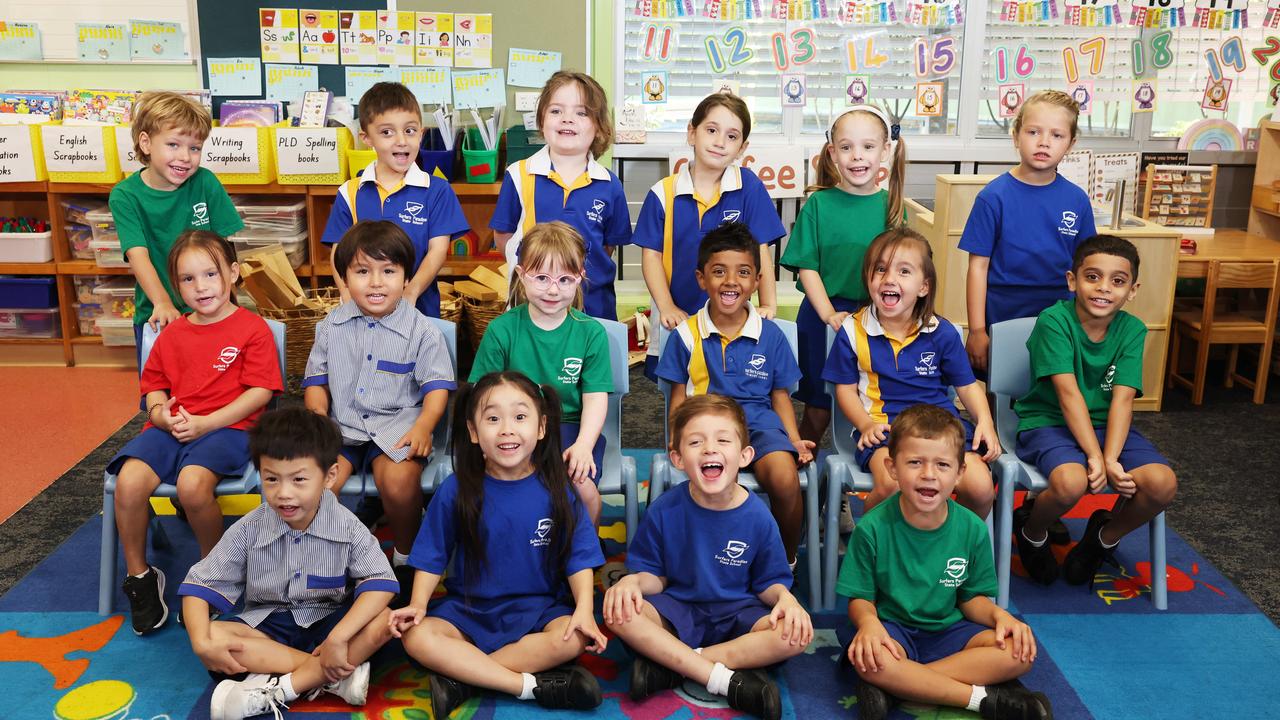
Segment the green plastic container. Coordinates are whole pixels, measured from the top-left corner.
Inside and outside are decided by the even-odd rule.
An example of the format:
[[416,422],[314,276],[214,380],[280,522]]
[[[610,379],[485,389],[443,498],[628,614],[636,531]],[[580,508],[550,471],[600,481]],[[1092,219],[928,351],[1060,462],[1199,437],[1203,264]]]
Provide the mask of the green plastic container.
[[540,134],[535,131],[529,131],[522,126],[515,126],[505,130],[506,146],[505,165],[509,166],[530,157],[546,145],[542,140]]
[[462,149],[465,177],[466,182],[479,184],[495,182],[501,169],[498,160],[498,149],[488,150],[484,149],[482,138],[477,128],[469,128],[465,136]]

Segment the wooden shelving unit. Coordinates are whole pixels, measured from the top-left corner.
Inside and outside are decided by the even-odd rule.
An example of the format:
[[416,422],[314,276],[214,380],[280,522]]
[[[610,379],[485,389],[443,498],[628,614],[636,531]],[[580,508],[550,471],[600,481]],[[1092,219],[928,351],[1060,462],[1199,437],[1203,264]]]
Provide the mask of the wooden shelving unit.
[[[78,364],[133,365],[134,348],[103,347],[100,336],[80,335],[75,307],[76,297],[73,277],[88,275],[129,275],[129,268],[102,268],[93,261],[72,258],[66,235],[61,199],[71,196],[107,196],[113,184],[31,182],[27,183],[0,183],[0,215],[25,215],[50,219],[54,259],[44,263],[0,263],[0,275],[43,275],[56,277],[61,331],[61,338],[0,338],[0,364]],[[305,196],[308,227],[308,261],[295,271],[305,286],[313,288],[332,284],[329,248],[321,243],[321,237],[339,186],[287,185],[273,183],[264,185],[225,185],[228,194],[287,198]],[[483,184],[454,183],[454,187],[469,223],[479,239],[478,247],[487,247],[493,238],[489,225],[501,183]],[[500,258],[454,256],[450,254],[441,271],[442,278],[468,276],[478,265],[496,267],[504,261]]]
[[1280,189],[1276,189],[1273,183],[1280,180],[1280,122],[1267,121],[1261,123],[1257,158],[1248,224],[1248,233],[1274,238],[1280,237]]

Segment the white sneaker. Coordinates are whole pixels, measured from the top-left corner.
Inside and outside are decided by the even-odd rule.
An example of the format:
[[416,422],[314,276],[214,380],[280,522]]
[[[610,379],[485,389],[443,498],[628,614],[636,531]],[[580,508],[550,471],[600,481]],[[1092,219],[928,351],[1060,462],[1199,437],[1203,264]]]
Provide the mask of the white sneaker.
[[321,690],[338,696],[351,705],[356,706],[365,706],[370,678],[370,663],[366,661],[358,666],[352,673],[340,681],[323,686]]
[[855,525],[852,515],[848,497],[844,496],[841,500],[839,515],[839,533],[842,535],[847,535],[853,532]]
[[276,720],[283,720],[281,709],[287,709],[284,691],[279,685],[278,676],[254,674],[241,681],[224,680],[216,686],[211,698],[210,709],[211,720],[239,720],[271,712]]

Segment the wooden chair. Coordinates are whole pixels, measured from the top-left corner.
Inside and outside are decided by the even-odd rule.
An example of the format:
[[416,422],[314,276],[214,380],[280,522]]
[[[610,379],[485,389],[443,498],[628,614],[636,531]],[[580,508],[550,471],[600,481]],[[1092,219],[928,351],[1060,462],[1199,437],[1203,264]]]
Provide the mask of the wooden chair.
[[[1181,385],[1191,390],[1193,404],[1200,405],[1203,399],[1206,369],[1210,345],[1231,344],[1225,383],[1230,388],[1236,381],[1254,390],[1253,402],[1260,405],[1264,400],[1276,323],[1278,292],[1280,285],[1280,261],[1215,261],[1205,263],[1206,290],[1203,305],[1197,309],[1175,310],[1173,317],[1168,386]],[[1242,311],[1219,311],[1217,294],[1219,289],[1258,289],[1267,291],[1264,315]],[[1260,344],[1257,375],[1251,379],[1236,373],[1240,344]],[[1181,342],[1184,337],[1197,343],[1194,373],[1191,379],[1178,374]]]

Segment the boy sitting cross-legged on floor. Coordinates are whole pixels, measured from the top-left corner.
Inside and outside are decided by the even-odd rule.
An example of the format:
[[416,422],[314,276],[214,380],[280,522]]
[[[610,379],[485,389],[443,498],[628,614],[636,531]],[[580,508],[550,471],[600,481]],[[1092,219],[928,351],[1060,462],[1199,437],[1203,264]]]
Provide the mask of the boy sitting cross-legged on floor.
[[[179,590],[193,651],[214,676],[248,675],[242,680],[225,679],[214,688],[210,708],[211,720],[235,720],[276,711],[303,695],[330,692],[355,705],[364,705],[369,681],[368,658],[390,638],[387,605],[399,588],[387,559],[371,532],[327,490],[336,480],[341,437],[332,420],[298,406],[264,414],[250,434],[250,452],[261,476],[263,503],[230,527],[211,553],[192,568]],[[244,612],[225,621],[209,621],[209,609],[230,613],[241,594],[245,597]]]
[[1012,681],[1029,670],[1037,654],[1031,629],[988,599],[997,589],[989,536],[983,520],[950,498],[964,467],[966,433],[958,418],[935,405],[909,406],[897,416],[884,462],[899,490],[863,516],[856,527],[837,581],[837,593],[849,597],[849,616],[858,630],[846,653],[861,679],[857,692],[858,717],[862,720],[884,719],[894,699],[966,708],[988,718],[1004,720],[1046,720],[1052,718],[1051,704],[1042,693],[1031,693]]
[[764,672],[748,668],[763,668],[803,652],[813,636],[812,620],[789,590],[792,580],[777,527],[764,502],[738,484],[737,473],[754,457],[742,409],[728,397],[712,394],[690,398],[678,407],[671,422],[671,462],[691,478],[658,498],[646,513],[628,552],[627,565],[631,572],[606,592],[602,611],[608,627],[637,653],[631,675],[630,697],[637,702],[657,691],[678,687],[686,677],[706,685],[708,691],[726,697],[731,708],[775,720],[782,714],[778,689]]

